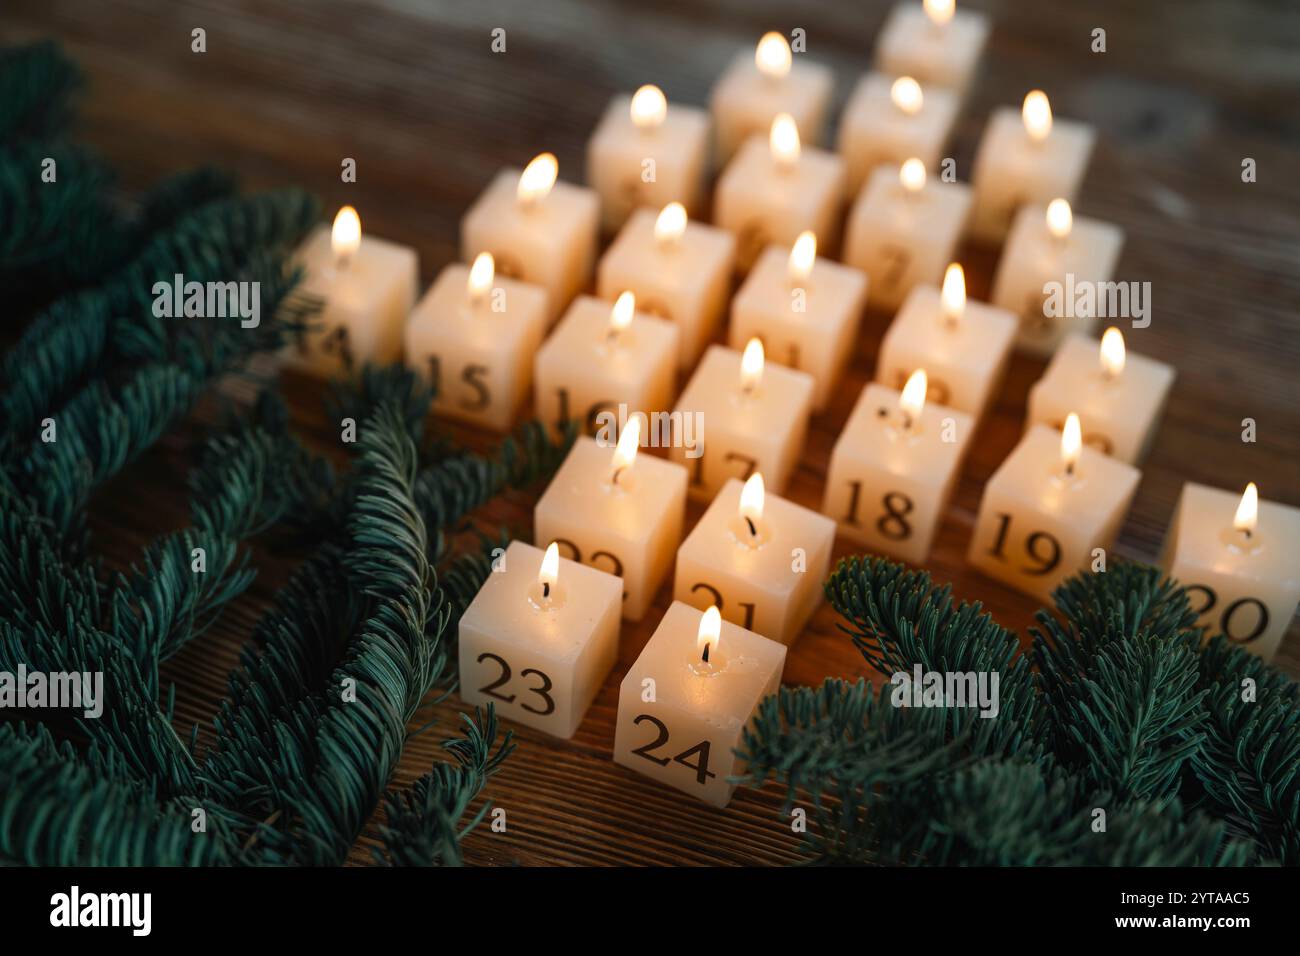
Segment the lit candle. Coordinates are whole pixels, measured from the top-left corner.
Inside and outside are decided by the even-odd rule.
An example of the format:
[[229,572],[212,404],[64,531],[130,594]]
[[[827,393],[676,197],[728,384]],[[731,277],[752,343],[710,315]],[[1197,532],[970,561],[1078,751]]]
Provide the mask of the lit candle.
[[460,696],[468,706],[494,705],[498,715],[564,739],[573,735],[617,657],[622,583],[615,575],[561,558],[554,542],[543,551],[516,540],[508,545],[498,570],[491,573],[459,621],[459,651]]
[[694,448],[677,436],[669,449],[670,458],[687,466],[691,476],[689,490],[692,496],[711,500],[730,477],[745,479],[760,470],[774,493],[782,492],[802,448],[810,414],[814,382],[808,373],[765,363],[761,341],[751,338],[743,353],[716,345],[709,347],[673,411],[674,426],[678,431],[696,422]]
[[733,754],[760,701],[779,689],[787,648],[722,619],[716,609],[702,612],[681,602],[673,602],[620,685],[614,749],[615,762],[721,808],[729,803],[736,785],[730,781],[743,772],[743,763]]
[[1083,445],[1078,415],[1070,413],[1061,432],[1039,425],[1033,425],[986,484],[968,555],[969,562],[983,572],[1047,603],[1052,590],[1069,576],[1092,567],[1097,559],[1096,549],[1109,549],[1126,515],[1140,477],[1138,469]]
[[837,522],[841,533],[875,552],[885,553],[918,565],[926,560],[960,472],[961,464],[969,447],[974,424],[970,415],[926,400],[927,374],[919,368],[909,376],[901,392],[871,383],[863,391],[832,452],[821,512]]
[[824,410],[855,347],[858,326],[865,303],[868,281],[860,271],[817,257],[817,237],[810,231],[802,233],[789,250],[772,245],[764,252],[732,301],[729,344],[739,350],[753,337],[762,340],[766,355],[781,365],[809,372],[814,377],[813,410]]
[[1266,660],[1271,660],[1291,624],[1300,596],[1300,508],[1259,500],[1256,484],[1249,483],[1239,500],[1232,492],[1185,482],[1164,546],[1162,564],[1170,576],[1187,589],[1192,608],[1198,613],[1198,626],[1206,628],[1207,637],[1221,635]]
[[842,161],[834,154],[818,149],[802,147],[799,128],[791,115],[782,113],[773,120],[766,143],[756,136],[747,141],[722,173],[715,196],[715,223],[737,236],[736,267],[746,272],[767,244],[789,245],[804,231],[813,231],[828,250],[836,247],[839,235],[839,220],[843,196],[844,169]]
[[313,328],[283,351],[288,365],[326,378],[354,372],[366,363],[389,364],[400,360],[402,352],[402,330],[414,302],[418,281],[418,264],[415,249],[363,234],[358,214],[350,205],[339,209],[331,229],[322,225],[315,228],[295,254],[295,264],[304,270],[302,292],[323,301],[323,309],[312,321]]
[[558,541],[569,557],[617,575],[624,580],[623,616],[634,621],[641,620],[666,576],[682,536],[685,512],[687,472],[681,465],[636,453],[644,432],[641,417],[628,418],[612,454],[609,448],[588,437],[580,437],[535,507],[534,534],[540,540]]
[[901,388],[914,369],[924,367],[929,375],[928,400],[970,414],[978,424],[1003,378],[1018,326],[1018,318],[1007,310],[967,299],[963,267],[952,262],[945,271],[942,288],[919,284],[911,290],[881,342],[875,380],[894,388]]
[[928,85],[953,89],[959,99],[964,98],[984,49],[990,30],[989,18],[983,14],[966,10],[956,10],[954,0],[906,0],[895,5],[881,30],[876,50],[876,68],[888,75],[910,75]]
[[587,157],[588,180],[600,197],[603,229],[611,233],[621,228],[634,209],[642,205],[657,208],[675,200],[695,215],[700,212],[708,150],[709,117],[704,110],[677,104],[669,105],[661,89],[646,84],[633,95],[614,98],[588,144]]
[[1027,424],[1043,424],[1057,428],[1071,409],[1078,413],[1087,442],[1103,452],[1134,465],[1142,461],[1148,450],[1174,377],[1172,366],[1126,351],[1123,336],[1117,327],[1107,329],[1100,342],[1081,336],[1069,336],[1054,355],[1044,375],[1029,392]]
[[875,168],[882,165],[896,166],[915,156],[928,168],[938,168],[958,113],[957,95],[941,88],[923,89],[914,77],[905,75],[894,78],[878,73],[868,73],[861,78],[846,106],[839,127],[838,151],[846,166],[848,196],[856,196]]
[[470,268],[458,263],[447,266],[412,312],[405,331],[406,365],[426,376],[435,389],[433,411],[445,417],[471,422],[500,431],[509,430],[531,387],[533,358],[546,327],[546,292],[535,285],[495,277],[491,253],[481,253]]
[[849,215],[843,261],[869,276],[868,307],[894,311],[913,287],[920,284],[939,285],[947,263],[951,263],[970,208],[971,196],[968,186],[927,179],[924,163],[913,157],[898,167],[878,167],[871,175]]
[[995,274],[991,302],[1022,316],[1015,347],[1036,356],[1051,356],[1069,333],[1092,334],[1100,307],[1108,298],[1103,285],[1110,282],[1123,245],[1124,233],[1118,226],[1073,215],[1068,200],[1057,198],[1046,207],[1024,206],[1017,214]]
[[558,163],[554,155],[545,152],[533,159],[523,171],[503,169],[473,205],[461,223],[462,255],[467,263],[484,251],[493,253],[498,273],[540,286],[548,292],[548,323],[561,314],[575,295],[588,285],[594,266],[599,224],[599,200],[595,192],[584,187],[557,181]]
[[833,86],[832,74],[828,68],[800,56],[796,64],[787,40],[780,33],[770,32],[761,38],[753,54],[740,53],[715,85],[711,97],[711,109],[716,138],[715,163],[724,165],[750,136],[766,132],[776,116],[783,113],[791,116],[810,144],[820,144]]
[[673,398],[679,347],[679,330],[673,323],[636,311],[635,295],[624,291],[613,304],[590,296],[579,296],[535,355],[535,412],[539,417],[560,430],[567,421],[576,418],[587,431],[596,431],[601,412],[609,412],[621,421],[620,407],[647,415],[668,410]]
[[972,180],[975,196],[969,234],[978,241],[990,243],[1000,242],[1006,235],[1017,210],[1025,204],[1043,205],[1058,196],[1074,203],[1085,174],[1095,139],[1094,128],[1085,124],[1053,118],[1049,100],[1041,90],[1027,93],[1019,115],[1011,107],[994,111],[979,145],[974,162]]
[[672,321],[680,330],[679,368],[693,367],[705,347],[715,335],[729,295],[734,267],[735,239],[729,232],[689,220],[683,205],[671,202],[658,213],[641,209],[633,214],[600,261],[597,279],[598,295],[611,300],[624,291],[634,292],[641,311]]
[[732,478],[725,484],[677,552],[674,599],[703,609],[716,604],[725,619],[787,646],[798,637],[822,598],[822,584],[828,572],[835,533],[834,522],[820,514],[765,491],[760,471],[744,482]]

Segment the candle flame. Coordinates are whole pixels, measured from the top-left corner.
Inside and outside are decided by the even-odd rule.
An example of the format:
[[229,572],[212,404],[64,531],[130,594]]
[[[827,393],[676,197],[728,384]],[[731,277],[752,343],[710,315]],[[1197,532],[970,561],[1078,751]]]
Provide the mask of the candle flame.
[[955,0],[923,0],[923,7],[931,22],[937,26],[944,26],[953,18],[955,11]]
[[358,213],[351,205],[344,205],[338,212],[333,222],[331,234],[331,248],[336,260],[341,263],[346,263],[359,247],[361,239],[361,226]]
[[657,86],[647,84],[639,88],[632,97],[630,108],[631,119],[638,129],[647,131],[655,129],[662,125],[666,117],[667,109],[666,97]]
[[481,302],[486,295],[491,290],[494,279],[494,259],[491,253],[483,252],[476,257],[471,267],[467,285],[470,302],[476,303]]
[[1121,331],[1116,327],[1110,327],[1105,332],[1101,340],[1099,353],[1101,365],[1106,378],[1117,378],[1123,371],[1126,359],[1126,352],[1124,340]]
[[922,108],[924,99],[922,89],[917,80],[909,76],[901,76],[896,79],[891,86],[890,94],[893,105],[906,115],[911,116],[917,114]]
[[950,323],[955,324],[961,320],[966,306],[966,288],[963,268],[959,263],[953,262],[947,268],[942,285],[941,296],[941,306],[944,317]]
[[796,165],[800,157],[801,147],[799,132],[794,119],[787,113],[780,113],[774,119],[771,126],[769,141],[771,153],[778,166],[788,169]]
[[688,219],[684,206],[679,202],[671,202],[662,209],[657,218],[654,227],[654,236],[656,243],[662,247],[673,247],[678,244],[685,232]]
[[765,485],[760,473],[756,472],[745,481],[741,492],[739,506],[739,516],[752,527],[762,520],[765,503]]
[[621,473],[631,468],[635,462],[639,447],[641,427],[639,417],[633,416],[627,421],[617,443],[612,459],[611,470],[611,484],[618,484]]
[[556,542],[551,542],[546,549],[538,574],[538,582],[542,587],[544,596],[549,597],[549,593],[556,583],[558,578],[559,560],[558,546]]
[[1052,124],[1052,112],[1047,95],[1042,90],[1032,90],[1025,97],[1022,108],[1022,120],[1026,131],[1031,140],[1038,142],[1045,140],[1051,132]]
[[746,392],[752,391],[758,387],[761,382],[764,366],[764,349],[761,340],[755,337],[748,341],[742,355],[740,375],[742,390]]
[[1258,508],[1258,496],[1257,485],[1253,482],[1249,482],[1245,489],[1234,517],[1234,529],[1243,533],[1248,537],[1253,534],[1257,526]]
[[522,206],[531,206],[544,200],[550,193],[556,181],[558,173],[558,161],[552,153],[546,152],[535,157],[522,172],[517,189],[517,199]]
[[1069,236],[1072,230],[1072,212],[1069,202],[1062,198],[1051,200],[1047,208],[1046,217],[1047,227],[1051,235],[1058,240],[1064,240]]
[[704,612],[701,618],[698,630],[697,647],[701,660],[707,664],[712,653],[715,653],[720,642],[721,620],[720,612],[716,606],[712,606]]
[[922,369],[917,369],[907,380],[899,398],[899,405],[903,418],[905,426],[909,428],[919,419],[922,413],[928,388],[928,380],[927,373]]
[[817,241],[815,233],[811,231],[804,231],[797,238],[792,247],[788,263],[788,270],[790,278],[793,282],[801,282],[807,279],[811,273],[816,258],[817,246]]
[[1082,437],[1080,421],[1076,413],[1070,412],[1067,417],[1062,431],[1061,448],[1061,456],[1064,467],[1067,474],[1072,474],[1080,456],[1082,444]]
[[782,34],[775,32],[769,32],[760,39],[755,52],[755,60],[758,70],[766,77],[777,80],[784,78],[790,72],[792,63],[792,53],[788,42]]
[[926,181],[926,170],[923,162],[917,158],[910,158],[903,163],[900,168],[900,181],[904,189],[910,194],[916,194],[924,188]]
[[632,321],[635,310],[635,297],[633,291],[624,291],[618,297],[610,312],[610,336],[616,336],[629,327]]

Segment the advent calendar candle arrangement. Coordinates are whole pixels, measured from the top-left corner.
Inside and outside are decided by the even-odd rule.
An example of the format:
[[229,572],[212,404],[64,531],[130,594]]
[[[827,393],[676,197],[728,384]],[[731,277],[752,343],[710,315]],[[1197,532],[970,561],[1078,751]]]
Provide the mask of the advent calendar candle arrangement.
[[967,560],[984,573],[1047,603],[1052,590],[1069,576],[1092,567],[1099,557],[1095,549],[1109,549],[1129,508],[1140,477],[1137,469],[1083,445],[1078,417],[1071,412],[1061,433],[1041,425],[1032,426],[985,486]]
[[795,63],[788,40],[779,33],[769,32],[761,38],[753,54],[741,53],[718,81],[711,94],[711,111],[715,133],[715,161],[718,166],[725,164],[749,137],[766,134],[774,119],[781,114],[789,115],[811,145],[820,144],[833,85],[831,70],[802,56]]
[[600,261],[597,280],[599,296],[612,301],[625,290],[635,294],[640,311],[672,321],[680,330],[679,367],[686,370],[694,366],[707,343],[713,338],[726,307],[734,267],[735,239],[729,232],[691,221],[681,203],[670,203],[657,214],[643,209],[634,213]]
[[734,753],[760,702],[779,688],[787,647],[721,619],[716,607],[703,612],[680,602],[673,602],[620,685],[613,755],[615,762],[720,808],[728,805],[735,790],[732,779],[745,769]]
[[495,279],[492,254],[481,253],[470,268],[457,263],[447,266],[411,314],[405,330],[405,353],[408,366],[425,376],[435,391],[432,408],[440,415],[477,424],[499,431],[509,430],[531,387],[533,359],[546,327],[546,292],[539,287],[507,279]]
[[531,161],[523,171],[503,169],[478,199],[461,222],[462,259],[470,263],[481,251],[492,253],[498,273],[543,287],[548,293],[548,323],[553,321],[589,282],[594,265],[599,229],[599,201],[595,192],[584,187],[557,181],[558,163],[554,155],[544,152]]
[[918,565],[924,561],[929,553],[943,513],[948,504],[971,439],[974,424],[970,415],[926,401],[926,372],[918,369],[910,376],[901,393],[878,384],[867,384],[832,451],[821,512],[837,522],[841,533],[875,552],[886,553]]
[[952,89],[960,99],[964,98],[987,41],[990,30],[989,19],[983,14],[956,8],[954,0],[906,0],[894,6],[880,33],[876,51],[877,70],[890,75],[911,75],[924,84]]
[[629,418],[614,450],[586,436],[579,438],[535,507],[534,533],[537,540],[557,542],[570,558],[611,572],[624,580],[623,617],[639,622],[666,576],[682,536],[685,514],[687,471],[679,464],[636,454],[643,431],[640,417]]
[[939,88],[923,90],[914,77],[904,75],[895,79],[873,72],[860,80],[845,109],[839,129],[838,150],[845,163],[849,196],[856,195],[873,170],[880,165],[897,166],[915,156],[928,168],[937,169],[956,119],[958,104],[955,93]]
[[562,738],[573,736],[599,688],[617,658],[623,581],[607,572],[558,557],[558,546],[551,544],[544,551],[514,540],[464,613],[459,624],[459,652],[460,696],[469,705],[493,704],[499,715]]
[[603,229],[611,233],[620,228],[634,209],[643,205],[658,209],[672,201],[680,202],[693,216],[700,213],[709,145],[707,112],[696,108],[668,103],[659,87],[649,85],[639,88],[633,96],[615,97],[589,142],[587,156],[588,180],[600,197]]
[[1107,329],[1100,342],[1081,336],[1069,336],[1054,355],[1042,379],[1029,392],[1027,424],[1043,424],[1059,429],[1069,411],[1077,411],[1087,444],[1130,464],[1138,464],[1148,451],[1174,377],[1174,370],[1166,364],[1138,355],[1127,354],[1122,333],[1115,327]]
[[834,522],[815,512],[765,492],[761,473],[757,472],[743,483],[735,479],[727,482],[678,550],[673,599],[704,609],[715,605],[725,619],[787,646],[794,641],[821,600],[823,583],[828,572],[835,531]]
[[300,291],[324,301],[321,312],[313,319],[313,328],[285,350],[286,364],[325,378],[354,373],[365,363],[388,364],[401,360],[403,328],[414,303],[418,284],[418,257],[413,249],[362,233],[359,215],[350,205],[340,208],[331,227],[318,226],[295,253],[294,263],[305,271]]
[[1250,482],[1239,500],[1233,493],[1189,482],[1184,484],[1167,536],[1161,562],[1170,576],[1187,588],[1192,608],[1198,612],[1198,625],[1207,629],[1207,636],[1222,635],[1267,661],[1272,659],[1295,614],[1300,595],[1300,508],[1259,500],[1256,485]]
[[809,372],[814,378],[813,411],[824,410],[855,348],[857,331],[866,296],[867,278],[860,271],[816,257],[816,235],[805,231],[789,250],[773,245],[765,251],[733,299],[729,338],[732,349],[741,349],[752,337],[763,341],[765,356],[784,366]]
[[993,244],[1004,239],[1018,209],[1025,204],[1044,205],[1056,197],[1075,203],[1096,138],[1093,129],[1086,124],[1054,119],[1046,93],[1036,89],[1026,95],[1020,115],[1010,108],[998,109],[990,119],[975,156],[972,178],[976,198],[970,225],[971,238]]
[[1056,198],[1047,207],[1027,206],[1020,209],[997,266],[991,296],[992,303],[1022,316],[1016,344],[1019,350],[1042,357],[1050,356],[1069,333],[1088,335],[1093,332],[1098,310],[1097,295],[1102,283],[1110,282],[1124,242],[1123,230],[1111,224],[1074,216],[1068,201]]

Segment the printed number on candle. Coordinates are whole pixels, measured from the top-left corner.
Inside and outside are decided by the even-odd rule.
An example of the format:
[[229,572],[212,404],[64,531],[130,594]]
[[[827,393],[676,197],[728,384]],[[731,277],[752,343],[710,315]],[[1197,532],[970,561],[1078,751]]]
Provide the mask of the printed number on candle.
[[[548,715],[556,709],[555,702],[549,693],[553,687],[552,679],[543,672],[534,668],[527,668],[520,672],[521,677],[535,676],[540,679],[541,686],[527,688],[528,692],[541,698],[544,703],[544,707],[536,707],[522,701],[519,706],[526,711],[543,716]],[[492,660],[500,666],[501,672],[497,679],[480,688],[481,693],[506,703],[513,703],[518,695],[513,693],[508,695],[497,691],[511,681],[512,673],[510,666],[503,658],[495,654],[484,652],[476,659],[479,664],[486,660]]]
[[[1044,531],[1034,531],[1024,539],[1024,548],[1030,564],[1021,569],[1026,573],[1034,576],[1048,574],[1060,563],[1061,549],[1059,541],[1049,533]],[[999,525],[996,537],[989,554],[1003,561],[1008,561],[1005,549],[1012,519],[1011,515],[1006,513],[998,513]]]
[[[464,397],[458,402],[461,408],[471,411],[476,411],[487,407],[490,402],[490,392],[483,378],[489,371],[487,367],[479,364],[470,364],[463,367],[460,379],[476,393],[476,398]],[[441,365],[439,356],[432,355],[428,358],[430,369],[430,382],[436,396],[441,394]]]
[[[1268,609],[1258,598],[1240,598],[1226,606],[1219,618],[1219,631],[1234,643],[1244,644],[1259,638],[1267,628],[1270,620]],[[1252,630],[1240,636],[1232,632],[1233,620],[1238,616],[1237,612],[1250,605],[1257,608],[1256,624]],[[1188,593],[1195,591],[1205,594],[1205,602],[1198,608],[1192,608],[1198,617],[1205,615],[1217,605],[1218,597],[1214,590],[1204,585],[1188,585],[1184,587]]]
[[[702,741],[694,746],[671,757],[656,757],[650,752],[665,746],[670,738],[669,730],[663,722],[650,714],[640,714],[632,721],[637,726],[644,722],[649,722],[657,728],[658,734],[654,740],[632,751],[633,754],[644,758],[660,766],[665,766],[674,761],[680,763],[696,772],[697,783],[705,784],[709,778],[716,777],[716,773],[707,770],[711,746],[711,742],[707,740]],[[689,759],[698,754],[698,762],[692,763]]]
[[879,253],[885,264],[880,276],[880,280],[884,286],[892,288],[898,285],[903,279],[910,262],[910,252],[906,247],[890,243],[883,243],[879,248]]
[[[584,421],[586,430],[590,432],[596,430],[597,418],[602,411],[616,412],[618,407],[617,403],[610,400],[599,400],[591,405],[587,410]],[[561,431],[571,419],[569,391],[565,388],[558,388],[557,393],[559,404],[559,413],[557,417],[557,426]]]
[[[896,491],[886,492],[882,499],[882,505],[884,512],[878,519],[875,526],[882,536],[890,540],[901,541],[910,538],[913,530],[905,517],[914,510],[914,502],[906,494]],[[859,509],[862,487],[861,481],[849,481],[851,491],[848,512],[844,520],[848,524],[860,527]]]
[[351,371],[355,365],[347,327],[340,325],[329,331],[321,340],[320,349],[322,353],[337,355],[344,368]]
[[[607,571],[617,577],[623,577],[624,567],[620,559],[610,551],[598,550],[592,552],[586,563],[590,566]],[[561,538],[552,539],[557,547],[568,552],[565,557],[577,563],[584,563],[581,550],[576,543],[570,540]],[[607,561],[610,567],[602,567],[601,561]],[[625,601],[628,595],[625,589],[622,597]]]
[[[695,593],[701,590],[708,591],[712,599],[711,604],[717,606],[721,614],[725,615],[725,605],[723,597],[719,590],[708,584],[701,582],[693,585],[690,592]],[[751,602],[736,602],[745,612],[742,625],[745,629],[752,630],[755,611],[755,604]]]
[[[742,480],[748,480],[753,474],[757,465],[757,459],[738,452],[728,452],[723,455],[723,464],[739,463],[743,465],[742,473],[738,477]],[[705,456],[701,455],[696,458],[692,478],[692,484],[699,486],[704,484],[703,473]]]

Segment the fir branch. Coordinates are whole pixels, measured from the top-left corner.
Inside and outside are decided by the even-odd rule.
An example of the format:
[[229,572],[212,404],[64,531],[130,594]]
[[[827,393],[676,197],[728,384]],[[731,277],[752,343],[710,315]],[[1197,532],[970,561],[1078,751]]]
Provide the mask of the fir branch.
[[84,81],[80,69],[64,55],[58,44],[47,40],[0,50],[0,104],[5,105],[0,115],[0,142],[11,143],[26,139],[49,140],[64,133],[70,119],[72,97],[82,88]]

